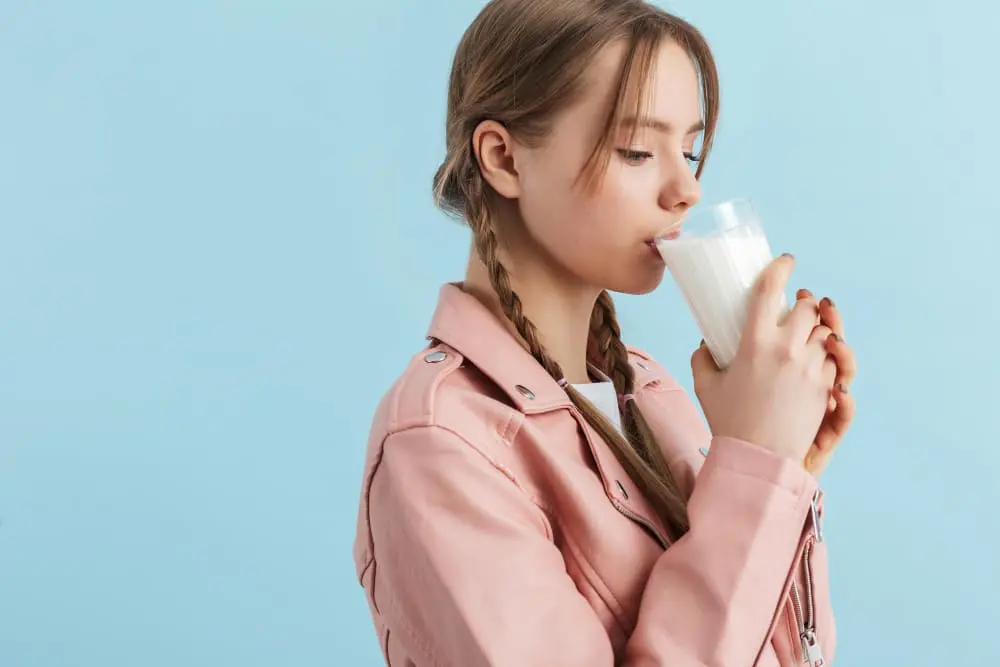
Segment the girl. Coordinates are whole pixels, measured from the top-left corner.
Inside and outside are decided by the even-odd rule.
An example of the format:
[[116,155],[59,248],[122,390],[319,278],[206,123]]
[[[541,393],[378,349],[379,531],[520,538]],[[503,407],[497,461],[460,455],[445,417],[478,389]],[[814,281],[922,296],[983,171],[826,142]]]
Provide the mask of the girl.
[[381,402],[373,421],[354,554],[386,662],[392,667],[670,667],[829,664],[835,642],[817,476],[854,415],[847,389],[855,367],[833,304],[801,290],[790,314],[779,301],[794,262],[783,255],[764,272],[753,295],[738,358],[722,373],[703,345],[692,356],[695,391],[710,432],[686,392],[649,355],[623,344],[609,292],[648,293],[663,280],[665,268],[651,241],[676,229],[699,197],[699,181],[718,120],[718,76],[708,47],[696,28],[640,0],[493,0],[480,13],[458,46],[449,86],[446,158],[433,183],[439,203],[469,222],[474,245],[464,282],[444,285],[428,336],[431,345],[419,353]]

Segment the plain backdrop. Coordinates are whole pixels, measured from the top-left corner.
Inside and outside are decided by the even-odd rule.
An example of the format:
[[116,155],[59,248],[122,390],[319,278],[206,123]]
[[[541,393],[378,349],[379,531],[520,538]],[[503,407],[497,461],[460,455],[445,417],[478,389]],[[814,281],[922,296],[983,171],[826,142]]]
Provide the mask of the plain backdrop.
[[[2,1],[0,13],[0,661],[4,667],[379,666],[381,659],[351,555],[363,453],[373,407],[422,341],[440,283],[462,277],[469,234],[433,209],[429,182],[442,154],[446,80],[453,48],[482,4],[477,0],[346,2],[342,0]],[[824,480],[832,583],[839,628],[838,667],[972,665],[998,660],[996,566],[998,319],[994,295],[1000,214],[996,183],[1000,132],[995,66],[1000,59],[1000,5],[984,1],[677,0],[664,5],[696,23],[713,43],[723,78],[723,121],[705,181],[705,202],[748,195],[757,200],[775,250],[800,258],[793,284],[836,299],[860,364],[857,420]],[[649,296],[619,299],[626,339],[650,351],[690,387],[688,358],[700,338],[672,282]]]

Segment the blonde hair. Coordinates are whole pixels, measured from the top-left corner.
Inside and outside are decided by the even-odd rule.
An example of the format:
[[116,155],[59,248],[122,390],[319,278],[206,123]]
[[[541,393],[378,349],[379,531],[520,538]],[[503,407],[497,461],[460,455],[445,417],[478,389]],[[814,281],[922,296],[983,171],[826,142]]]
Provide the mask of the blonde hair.
[[[581,175],[592,183],[605,173],[611,154],[614,133],[626,115],[641,116],[647,85],[660,45],[671,39],[687,51],[699,71],[705,128],[696,176],[700,176],[711,148],[718,117],[718,75],[710,49],[700,32],[687,22],[641,0],[493,0],[486,5],[462,37],[453,61],[447,105],[446,158],[434,177],[434,199],[445,212],[464,218],[472,229],[474,244],[504,311],[526,343],[532,355],[555,380],[563,380],[563,372],[541,344],[534,324],[524,315],[518,295],[512,290],[509,273],[501,261],[493,207],[494,193],[482,175],[472,145],[473,132],[484,119],[503,124],[521,142],[537,145],[546,137],[553,116],[579,98],[588,66],[605,46],[622,40],[627,47],[620,69],[617,96],[603,133]],[[656,440],[634,401],[626,400],[622,405],[623,435],[571,385],[565,391],[590,425],[606,440],[637,486],[645,493],[675,540],[688,530],[686,501],[674,480]],[[589,360],[611,378],[620,396],[632,395],[635,377],[620,332],[611,295],[603,290],[595,305],[590,323]]]

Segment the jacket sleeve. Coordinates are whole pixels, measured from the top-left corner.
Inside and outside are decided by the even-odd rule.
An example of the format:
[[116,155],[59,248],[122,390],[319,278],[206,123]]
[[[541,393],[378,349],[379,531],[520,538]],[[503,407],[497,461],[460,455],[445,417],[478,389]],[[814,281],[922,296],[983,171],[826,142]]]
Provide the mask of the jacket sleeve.
[[[451,431],[425,425],[388,436],[368,491],[369,521],[374,558],[373,607],[419,667],[614,667],[615,659],[610,640],[597,616],[568,575],[547,518],[504,466]],[[719,438],[712,446],[689,503],[692,530],[659,557],[645,589],[636,628],[627,646],[624,667],[747,667],[754,664],[768,636],[790,573],[815,484],[806,472],[749,443]]]

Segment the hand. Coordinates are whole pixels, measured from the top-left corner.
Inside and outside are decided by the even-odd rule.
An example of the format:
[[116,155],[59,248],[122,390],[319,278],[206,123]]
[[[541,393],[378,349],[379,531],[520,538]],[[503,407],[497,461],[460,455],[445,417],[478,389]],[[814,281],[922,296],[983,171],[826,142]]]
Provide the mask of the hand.
[[856,374],[857,366],[854,354],[844,339],[844,330],[841,317],[832,300],[824,296],[818,304],[820,325],[830,328],[832,333],[827,340],[827,351],[833,358],[838,368],[827,411],[804,462],[806,469],[816,477],[820,477],[827,465],[833,452],[846,433],[855,415],[855,400],[849,393],[849,387]]
[[814,441],[824,417],[837,371],[836,363],[827,355],[826,339],[832,332],[824,325],[817,326],[816,303],[810,300],[799,300],[789,313],[782,306],[782,295],[794,265],[794,259],[788,254],[775,259],[761,274],[751,294],[746,323],[735,358],[725,371],[719,370],[704,344],[692,356],[694,388],[713,435],[733,437],[753,443],[801,464]]

